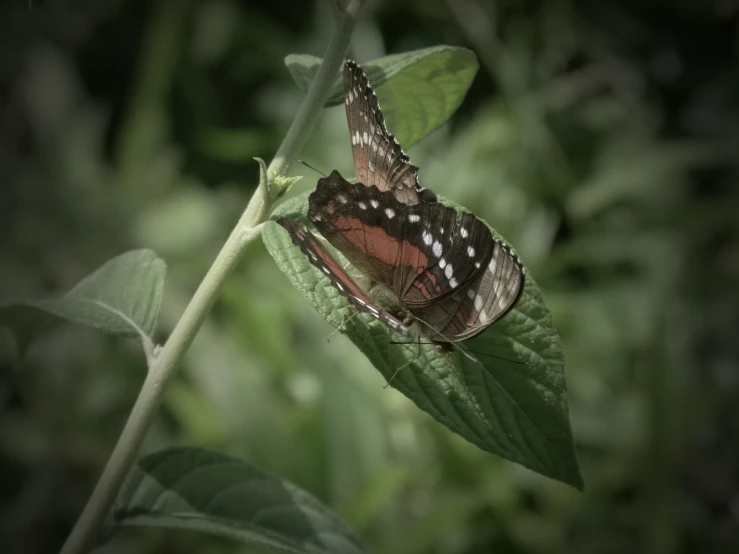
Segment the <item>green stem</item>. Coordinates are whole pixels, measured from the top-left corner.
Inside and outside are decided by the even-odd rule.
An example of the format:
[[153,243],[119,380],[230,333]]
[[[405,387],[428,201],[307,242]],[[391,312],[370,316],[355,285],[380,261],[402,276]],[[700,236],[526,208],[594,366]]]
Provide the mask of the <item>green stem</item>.
[[[302,105],[299,110],[292,126],[298,130],[294,133],[289,133],[278,150],[268,169],[269,174],[284,174],[287,170],[295,155],[307,138],[320,114],[319,110],[311,109],[316,104],[323,105],[328,98],[340,69],[353,29],[353,25],[343,25],[339,24],[328,45],[321,65]],[[354,21],[354,17],[350,14],[341,14],[339,19]]]
[[268,217],[274,200],[268,193],[275,176],[284,174],[302,146],[318,117],[339,72],[355,22],[358,4],[352,3],[352,8],[339,15],[322,64],[286,137],[269,167],[267,178],[263,178],[236,226],[222,248],[163,347],[153,361],[138,397],[114,449],[93,492],[62,549],[61,554],[81,554],[91,547],[120,487],[134,462],[146,433],[153,421],[167,385],[197,332],[217,298],[225,281],[237,264],[247,245],[261,234],[261,225]]

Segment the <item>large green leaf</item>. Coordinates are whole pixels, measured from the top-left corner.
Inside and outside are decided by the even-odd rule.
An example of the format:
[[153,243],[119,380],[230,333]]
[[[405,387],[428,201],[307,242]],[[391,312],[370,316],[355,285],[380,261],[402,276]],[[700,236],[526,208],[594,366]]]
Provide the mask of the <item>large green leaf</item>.
[[239,459],[215,452],[192,448],[175,448],[145,457],[133,470],[120,492],[113,509],[114,524],[130,526],[153,526],[195,530],[237,540],[245,543],[265,545],[296,554],[358,554],[367,552],[355,534],[313,496],[293,485],[270,475]]
[[[515,308],[502,320],[474,339],[464,341],[463,346],[474,352],[485,353],[476,356],[478,363],[456,352],[450,355],[440,353],[431,345],[422,345],[419,357],[417,344],[390,344],[404,339],[373,318],[364,315],[347,320],[354,311],[325,276],[315,268],[292,242],[286,231],[274,222],[267,222],[263,234],[264,242],[280,268],[307,299],[331,325],[337,327],[344,322],[343,331],[388,380],[402,364],[410,363],[390,383],[437,420],[482,449],[579,488],[583,485],[575,455],[569,421],[563,354],[559,337],[537,285],[528,273],[525,289]],[[286,201],[272,216],[287,216],[305,220],[308,193]]]
[[[404,148],[408,148],[428,135],[447,121],[460,105],[477,72],[478,62],[473,52],[463,48],[447,46],[438,46],[384,57],[361,64],[377,95],[389,128]],[[314,56],[302,54],[290,54],[285,59],[285,64],[300,90],[307,91],[322,61]],[[342,78],[338,77],[326,106],[342,104],[344,97]]]
[[8,327],[14,331],[23,350],[36,334],[50,325],[58,318],[89,326],[111,334],[140,337],[148,342],[156,329],[163,295],[166,265],[152,250],[143,249],[128,252],[112,259],[81,281],[65,295],[54,298],[38,300],[31,299],[12,302],[0,307],[0,325]]

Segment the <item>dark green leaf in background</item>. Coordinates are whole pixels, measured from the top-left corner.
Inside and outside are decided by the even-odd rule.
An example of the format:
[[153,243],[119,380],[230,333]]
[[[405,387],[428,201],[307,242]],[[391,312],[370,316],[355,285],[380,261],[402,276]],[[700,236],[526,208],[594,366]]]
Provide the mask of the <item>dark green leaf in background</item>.
[[291,484],[264,472],[239,459],[215,452],[192,448],[175,448],[145,457],[134,469],[121,490],[113,510],[114,524],[130,526],[152,526],[195,530],[251,544],[265,545],[296,554],[359,554],[367,552],[353,532],[312,495]]
[[[568,415],[567,393],[564,372],[564,359],[559,337],[537,285],[528,273],[524,291],[517,305],[505,318],[477,337],[464,342],[463,346],[475,352],[479,363],[473,362],[457,352],[447,355],[440,353],[431,345],[422,345],[420,358],[417,344],[389,344],[403,339],[372,318],[362,316],[346,321],[354,311],[323,274],[312,266],[279,225],[269,222],[263,234],[265,244],[279,266],[293,284],[330,324],[336,327],[345,322],[343,330],[387,380],[397,368],[408,362],[409,366],[400,371],[390,383],[437,420],[482,449],[518,463],[542,474],[581,488],[583,484],[575,456]],[[307,193],[284,202],[272,215],[304,218],[307,208]]]
[[[461,104],[477,72],[478,62],[473,52],[463,48],[447,46],[438,46],[389,56],[364,63],[360,62],[379,99],[389,129],[405,149],[423,139],[446,122]],[[322,61],[319,57],[303,54],[290,54],[285,59],[285,64],[300,90],[307,91]],[[338,77],[326,106],[334,106],[344,102],[343,81]]]
[[0,308],[0,325],[13,329],[22,350],[42,330],[49,327],[57,318],[85,325],[111,334],[127,336],[138,336],[148,342],[156,329],[162,301],[166,271],[166,264],[151,250],[143,249],[128,252],[111,259],[94,272],[85,278],[63,296],[41,300],[22,300],[6,304]]

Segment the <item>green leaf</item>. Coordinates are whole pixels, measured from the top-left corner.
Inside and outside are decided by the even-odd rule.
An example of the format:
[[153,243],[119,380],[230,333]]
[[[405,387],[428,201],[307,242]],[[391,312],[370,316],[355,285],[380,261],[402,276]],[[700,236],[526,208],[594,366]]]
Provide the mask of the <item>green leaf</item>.
[[270,546],[287,552],[300,554],[339,553],[353,554],[367,552],[353,532],[313,496],[293,485],[270,475],[239,459],[214,452],[192,448],[175,448],[144,457],[134,469],[121,490],[113,509],[113,520],[117,525],[138,526],[151,526],[195,530],[248,543]]
[[[436,130],[450,118],[462,102],[477,72],[478,62],[473,52],[463,48],[448,46],[438,46],[384,57],[361,64],[377,95],[389,129],[404,148],[408,148]],[[307,91],[322,61],[315,56],[291,54],[285,58],[285,65],[301,91]],[[326,106],[333,106],[343,103],[344,95],[342,78],[338,77]]]
[[107,333],[128,336],[139,336],[147,343],[155,331],[162,302],[166,265],[152,250],[141,249],[128,252],[110,260],[80,282],[66,294],[60,297],[40,300],[23,300],[10,303],[0,307],[0,325],[6,326],[15,332],[22,351],[37,334],[47,328],[58,318],[92,327]]
[[[477,337],[463,342],[462,346],[476,353],[477,364],[456,351],[449,355],[438,352],[433,345],[421,344],[414,343],[402,345],[389,343],[403,339],[367,314],[346,321],[355,311],[330,283],[292,243],[288,233],[274,222],[267,222],[263,232],[263,240],[274,259],[293,284],[330,324],[336,327],[344,323],[343,331],[388,380],[401,365],[410,363],[391,380],[391,385],[448,428],[484,450],[520,464],[537,472],[580,488],[583,484],[575,455],[569,420],[563,354],[559,337],[538,287],[528,272],[525,289],[515,308],[502,320]],[[287,216],[305,220],[308,193],[288,200],[276,210],[272,217]]]

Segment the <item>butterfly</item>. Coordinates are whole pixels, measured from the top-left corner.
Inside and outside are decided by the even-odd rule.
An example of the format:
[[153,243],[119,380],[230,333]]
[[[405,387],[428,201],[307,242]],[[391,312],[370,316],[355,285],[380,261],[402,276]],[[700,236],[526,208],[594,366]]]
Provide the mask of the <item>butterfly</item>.
[[277,220],[289,233],[293,241],[328,278],[334,287],[359,311],[371,315],[395,331],[411,336],[410,322],[416,320],[424,324],[424,334],[436,343],[452,343],[474,337],[507,314],[517,302],[524,288],[525,272],[521,262],[505,243],[495,238],[485,224],[471,213],[461,213],[438,202],[431,191],[421,188],[418,182],[418,168],[411,163],[396,140],[387,130],[378,101],[361,68],[353,62],[346,62],[344,69],[345,103],[357,179],[357,184],[349,183],[336,171],[318,181],[317,189],[309,196],[308,218],[325,239],[348,259],[372,284],[384,299],[383,306],[374,301],[335,260],[304,224],[286,217]]

